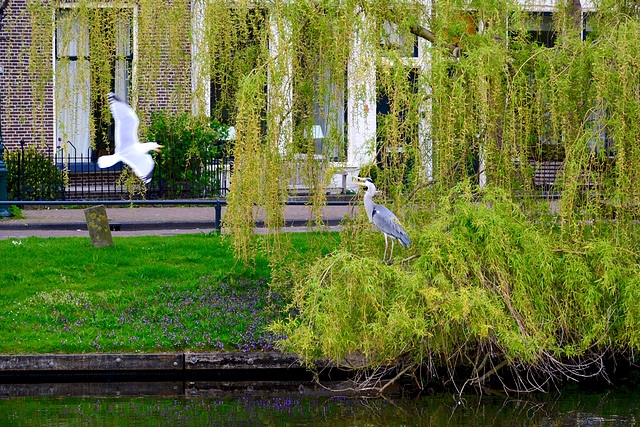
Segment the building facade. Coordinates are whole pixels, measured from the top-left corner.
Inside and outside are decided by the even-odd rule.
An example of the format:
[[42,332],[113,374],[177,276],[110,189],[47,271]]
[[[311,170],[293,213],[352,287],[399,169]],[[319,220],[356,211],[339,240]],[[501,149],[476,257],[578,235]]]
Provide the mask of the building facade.
[[[0,34],[0,89],[4,146],[11,150],[34,145],[40,150],[87,153],[86,162],[91,163],[114,148],[105,93],[112,91],[137,109],[143,121],[148,121],[152,111],[189,112],[193,114],[214,115],[231,127],[231,138],[234,134],[234,108],[223,103],[223,91],[235,93],[233,74],[213,78],[217,45],[212,45],[206,35],[209,21],[228,18],[208,15],[204,1],[159,2],[152,8],[149,2],[30,2],[26,0],[12,0],[9,4],[4,28]],[[380,90],[379,69],[374,66],[366,40],[348,38],[350,56],[343,79],[326,79],[326,71],[319,72],[314,81],[316,85],[333,85],[305,107],[295,107],[299,97],[294,76],[289,82],[267,80],[265,90],[268,107],[287,111],[288,131],[296,133],[297,113],[306,107],[305,116],[313,135],[314,154],[325,158],[337,170],[332,187],[339,187],[359,172],[360,168],[379,159],[382,136],[379,131],[381,122],[393,106],[388,94]],[[417,76],[428,71],[430,64],[430,43],[425,37],[396,35],[392,22],[387,22],[387,38],[380,41],[402,51],[400,59],[408,69],[407,87],[423,91],[429,88],[417,87]],[[532,14],[531,35],[541,43],[553,47],[554,36],[552,15],[556,9],[555,0],[522,3]],[[287,26],[278,26],[267,13],[255,7],[252,13],[242,16],[269,28],[269,51],[272,58],[282,59]],[[427,120],[403,136],[419,139],[424,150],[421,167],[426,178],[431,175],[429,124]],[[249,52],[260,36],[248,32],[241,45],[235,46],[236,52]],[[471,20],[468,31],[483,31],[483,21]],[[591,9],[591,4],[582,0],[582,23]],[[331,137],[345,142],[343,147],[323,143]],[[109,63],[100,63],[98,52],[108,51]],[[293,76],[302,62],[294,61],[288,66]],[[478,157],[478,169],[482,169],[482,153]]]

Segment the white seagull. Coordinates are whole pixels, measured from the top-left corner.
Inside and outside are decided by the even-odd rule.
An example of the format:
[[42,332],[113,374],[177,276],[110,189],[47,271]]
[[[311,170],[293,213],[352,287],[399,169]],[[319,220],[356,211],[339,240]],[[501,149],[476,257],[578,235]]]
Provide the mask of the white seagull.
[[158,152],[164,147],[154,142],[140,143],[138,137],[139,118],[133,109],[126,103],[118,99],[114,93],[108,93],[108,98],[111,112],[114,120],[115,126],[114,138],[115,140],[115,154],[102,156],[98,160],[98,167],[105,168],[112,166],[121,161],[130,166],[136,174],[143,182],[148,183],[152,177],[154,166],[154,161],[149,151],[154,150]]

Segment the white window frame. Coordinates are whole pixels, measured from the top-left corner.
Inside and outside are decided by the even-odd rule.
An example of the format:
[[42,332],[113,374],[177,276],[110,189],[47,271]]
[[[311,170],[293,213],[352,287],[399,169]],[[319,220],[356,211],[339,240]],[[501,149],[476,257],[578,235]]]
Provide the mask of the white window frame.
[[[52,12],[52,20],[53,24],[52,33],[52,43],[53,85],[53,139],[52,144],[54,151],[58,150],[58,145],[63,152],[68,153],[68,147],[66,147],[66,141],[58,141],[63,135],[59,135],[58,126],[58,120],[59,108],[57,100],[58,78],[57,59],[57,38],[58,24],[57,15],[59,10],[64,9],[74,9],[80,6],[78,3],[60,3]],[[132,60],[131,69],[129,97],[128,102],[135,110],[137,103],[137,91],[138,35],[138,5],[118,5],[111,3],[98,2],[89,4],[88,7],[93,8],[127,8],[132,9],[131,38]],[[92,111],[89,110],[89,116]]]

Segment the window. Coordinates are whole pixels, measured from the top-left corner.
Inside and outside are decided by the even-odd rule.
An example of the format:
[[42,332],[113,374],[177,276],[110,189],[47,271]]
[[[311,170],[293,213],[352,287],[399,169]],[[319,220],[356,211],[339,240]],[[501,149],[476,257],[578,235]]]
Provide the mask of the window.
[[347,101],[346,91],[347,83],[346,62],[344,70],[332,71],[332,67],[325,63],[314,42],[314,36],[306,31],[295,55],[292,68],[293,78],[293,105],[294,141],[301,153],[326,156],[330,161],[343,161],[346,157]]
[[411,158],[409,151],[404,148],[416,143],[418,139],[420,116],[416,108],[410,101],[403,98],[402,94],[418,95],[418,70],[410,67],[406,67],[406,81],[404,85],[385,82],[382,76],[383,70],[377,70],[376,87],[377,96],[376,105],[376,141],[377,145],[376,158],[377,165],[384,170],[389,167],[396,168],[401,166],[407,171],[413,168],[415,159]]
[[71,156],[86,155],[92,147],[93,162],[100,155],[113,151],[113,126],[106,96],[109,91],[115,92],[118,97],[129,103],[129,90],[131,82],[132,52],[132,32],[133,10],[128,8],[97,7],[88,9],[72,8],[61,8],[57,13],[55,39],[55,88],[57,145]]
[[528,12],[523,17],[523,21],[517,23],[517,30],[510,20],[510,28],[508,34],[511,48],[519,49],[523,46],[527,46],[532,42],[541,47],[545,47],[550,48],[554,47],[557,37],[557,33],[554,28],[553,13],[549,12]]
[[[324,66],[319,58],[314,58],[313,64],[307,64],[308,54],[298,64],[298,70],[294,72],[294,137],[302,153],[328,156],[330,160],[338,161],[343,160],[346,154],[345,138],[346,134],[346,98],[345,94],[346,76],[340,76],[334,77],[328,67]],[[314,144],[311,151],[310,144]]]
[[[453,120],[447,123],[443,128],[442,124],[451,113],[450,107],[444,98],[439,101],[440,106],[434,106],[432,111],[436,137],[436,141],[441,138],[440,132],[449,133],[454,142],[454,151],[456,158],[460,158],[459,167],[452,168],[455,172],[454,179],[459,180],[469,179],[474,185],[484,185],[484,179],[481,164],[483,160],[483,133],[481,129],[482,124],[474,120],[466,121]],[[447,72],[449,79],[443,81],[440,89],[447,88],[453,95],[456,85],[466,91],[473,90],[466,82],[464,75],[464,68],[461,64],[460,58],[466,54],[467,49],[475,44],[474,38],[488,29],[488,24],[480,19],[480,13],[475,10],[451,10],[445,25],[441,30],[445,39],[454,49],[445,53],[448,58]],[[451,167],[445,159],[436,153],[433,161],[440,163],[439,167],[446,169]],[[477,110],[473,105],[467,106],[473,110],[472,117]],[[465,112],[457,112],[459,116]]]
[[[262,9],[244,9],[226,8],[222,13],[227,13],[229,16],[218,16],[218,20],[229,23],[212,27],[211,42],[209,48],[211,53],[210,108],[211,117],[230,127],[230,139],[234,135],[237,111],[236,100],[241,80],[257,67],[262,50],[262,38],[266,22],[266,11]],[[266,85],[264,91],[266,97]]]
[[554,47],[557,38],[557,34],[554,28],[553,17],[551,12],[541,12],[539,13],[531,13],[527,22],[529,28],[528,31],[528,37],[533,41],[542,46],[551,48]]

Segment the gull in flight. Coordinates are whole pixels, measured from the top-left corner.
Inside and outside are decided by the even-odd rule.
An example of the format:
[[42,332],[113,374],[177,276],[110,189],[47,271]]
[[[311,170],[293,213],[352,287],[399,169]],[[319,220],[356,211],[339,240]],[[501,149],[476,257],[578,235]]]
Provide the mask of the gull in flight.
[[121,161],[130,166],[134,172],[143,182],[148,183],[152,177],[154,166],[154,161],[149,151],[154,150],[158,152],[164,147],[154,142],[140,143],[138,137],[138,130],[139,120],[134,110],[126,103],[118,99],[114,93],[108,93],[108,97],[110,109],[115,123],[115,130],[114,134],[115,144],[115,154],[102,156],[98,160],[98,167],[103,168],[110,167]]

